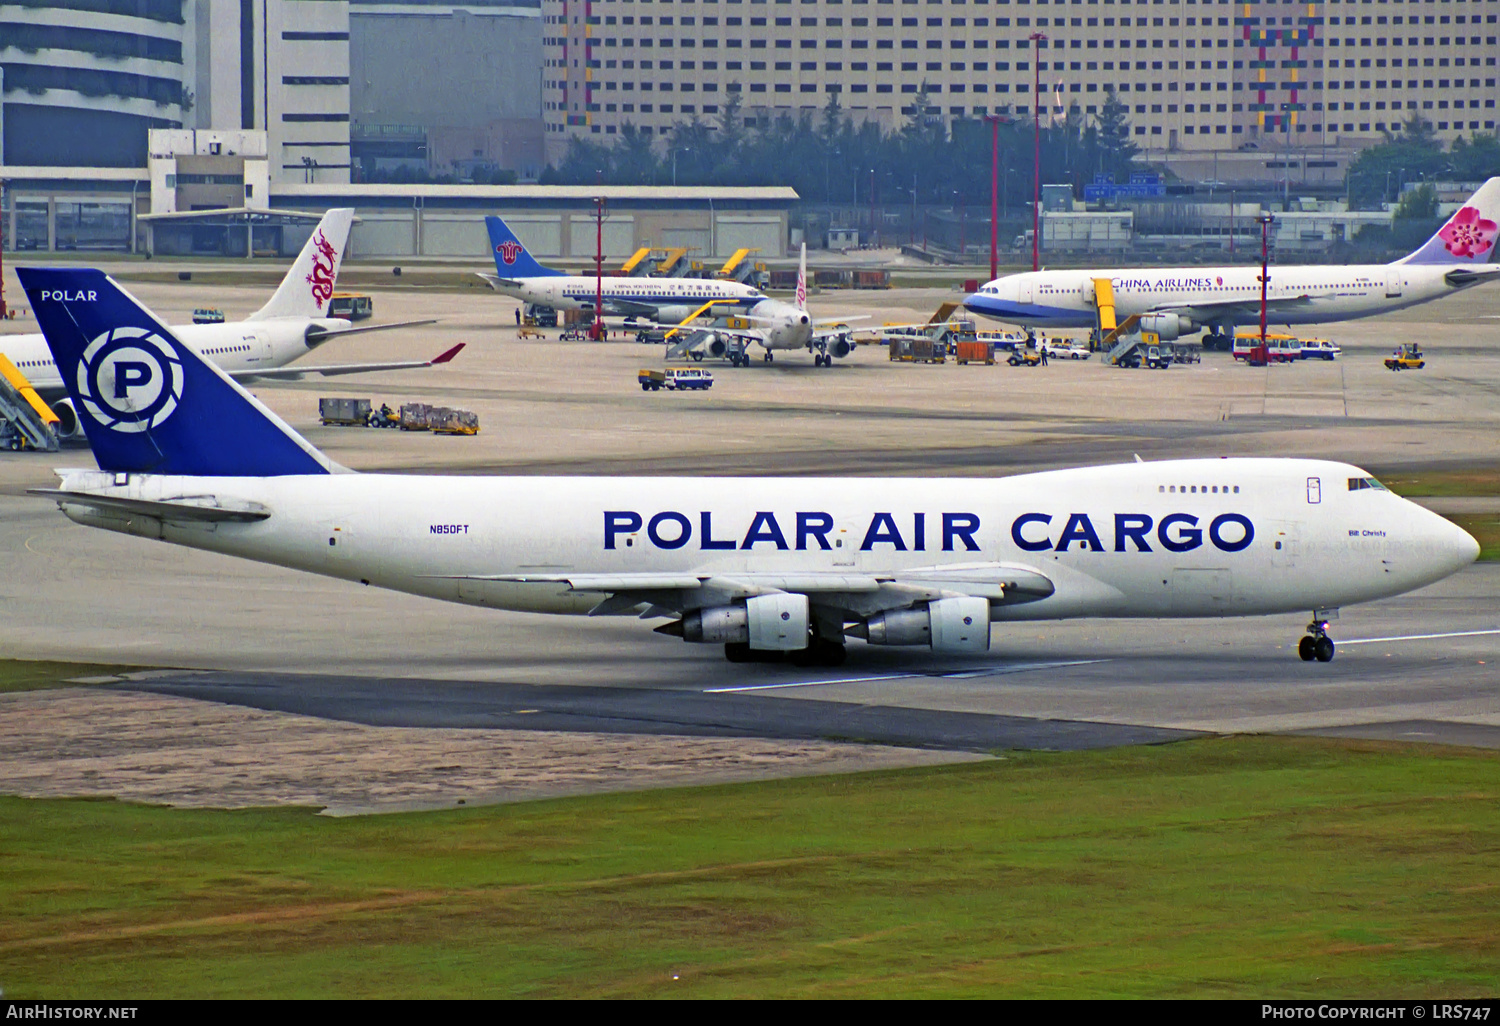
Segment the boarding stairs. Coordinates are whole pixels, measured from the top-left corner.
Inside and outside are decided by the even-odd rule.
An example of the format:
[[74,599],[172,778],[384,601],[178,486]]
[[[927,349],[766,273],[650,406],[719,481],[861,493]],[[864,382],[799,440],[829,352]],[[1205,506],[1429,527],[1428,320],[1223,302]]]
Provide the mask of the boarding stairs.
[[24,446],[47,451],[57,451],[59,447],[56,430],[59,419],[41,399],[24,375],[4,356],[0,354],[0,447],[16,450]]
[[752,255],[761,251],[757,248],[739,248],[713,276],[720,280],[731,280],[746,284],[759,285],[764,283],[762,279],[768,280],[769,276],[764,265],[753,261]]
[[650,275],[652,265],[649,259],[653,251],[650,247],[644,247],[637,250],[622,266],[620,270],[620,275],[626,277],[645,277]]

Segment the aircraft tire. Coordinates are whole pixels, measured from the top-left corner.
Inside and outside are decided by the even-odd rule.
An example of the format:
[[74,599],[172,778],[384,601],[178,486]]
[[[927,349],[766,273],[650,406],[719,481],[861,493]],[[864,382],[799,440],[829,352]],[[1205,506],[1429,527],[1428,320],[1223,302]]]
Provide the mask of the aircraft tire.
[[1315,657],[1315,645],[1316,639],[1311,636],[1304,636],[1300,641],[1298,647],[1298,654],[1302,661],[1312,661]]
[[734,663],[743,663],[751,661],[751,652],[748,643],[740,642],[736,643],[726,643],[724,647],[725,656],[728,661]]
[[1325,635],[1316,639],[1314,643],[1314,653],[1317,661],[1327,663],[1333,659],[1335,652],[1335,647],[1333,641]]

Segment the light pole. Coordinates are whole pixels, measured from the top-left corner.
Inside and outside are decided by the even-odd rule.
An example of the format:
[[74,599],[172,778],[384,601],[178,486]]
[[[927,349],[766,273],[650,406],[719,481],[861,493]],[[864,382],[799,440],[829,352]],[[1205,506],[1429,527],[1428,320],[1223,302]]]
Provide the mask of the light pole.
[[672,163],[673,173],[673,186],[677,187],[677,157],[680,152],[691,152],[691,147],[685,147],[681,148],[673,147],[673,159]]
[[602,247],[602,226],[607,198],[601,196],[594,199],[596,210],[596,291],[595,321],[593,328],[594,341],[605,341],[605,333],[602,310],[602,267],[604,261]]
[[917,175],[914,171],[913,178],[913,182],[911,190],[912,200],[912,214],[909,234],[914,245],[915,239],[917,215]]
[[997,254],[998,238],[998,196],[999,190],[998,135],[999,119],[998,115],[987,115],[986,120],[990,122],[992,131],[992,157],[990,259],[990,277],[992,281],[998,277],[998,258]]
[[1033,231],[1033,271],[1039,270],[1039,255],[1040,171],[1040,61],[1037,56],[1047,38],[1045,34],[1036,31],[1029,37],[1033,45],[1034,85],[1034,178]]
[[878,232],[876,226],[876,216],[875,169],[871,168],[869,172],[870,176],[870,209],[871,243],[872,247],[878,245]]
[[1261,285],[1260,322],[1260,343],[1263,348],[1266,344],[1267,320],[1267,299],[1269,278],[1268,267],[1268,248],[1269,228],[1275,219],[1269,211],[1262,210],[1257,219],[1262,228],[1262,261],[1261,274],[1259,280]]

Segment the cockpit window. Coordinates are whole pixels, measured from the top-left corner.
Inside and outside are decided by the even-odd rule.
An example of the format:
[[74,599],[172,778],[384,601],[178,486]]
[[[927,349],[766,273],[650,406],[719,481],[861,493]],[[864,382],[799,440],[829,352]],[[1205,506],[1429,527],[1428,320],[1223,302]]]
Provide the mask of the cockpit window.
[[1367,489],[1372,489],[1384,491],[1389,490],[1375,478],[1371,477],[1369,478],[1348,478],[1348,489],[1351,491]]

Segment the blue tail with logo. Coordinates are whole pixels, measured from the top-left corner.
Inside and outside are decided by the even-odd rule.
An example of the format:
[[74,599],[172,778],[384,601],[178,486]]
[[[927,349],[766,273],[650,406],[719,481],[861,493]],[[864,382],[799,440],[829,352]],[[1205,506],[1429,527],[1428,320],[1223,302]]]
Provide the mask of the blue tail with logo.
[[543,266],[536,261],[510,228],[499,216],[490,215],[485,219],[494,258],[499,276],[506,279],[559,276],[566,272]]
[[104,273],[93,269],[18,268],[17,272],[102,471],[174,475],[246,477],[323,474],[339,469],[221,371],[175,338],[169,329]]

